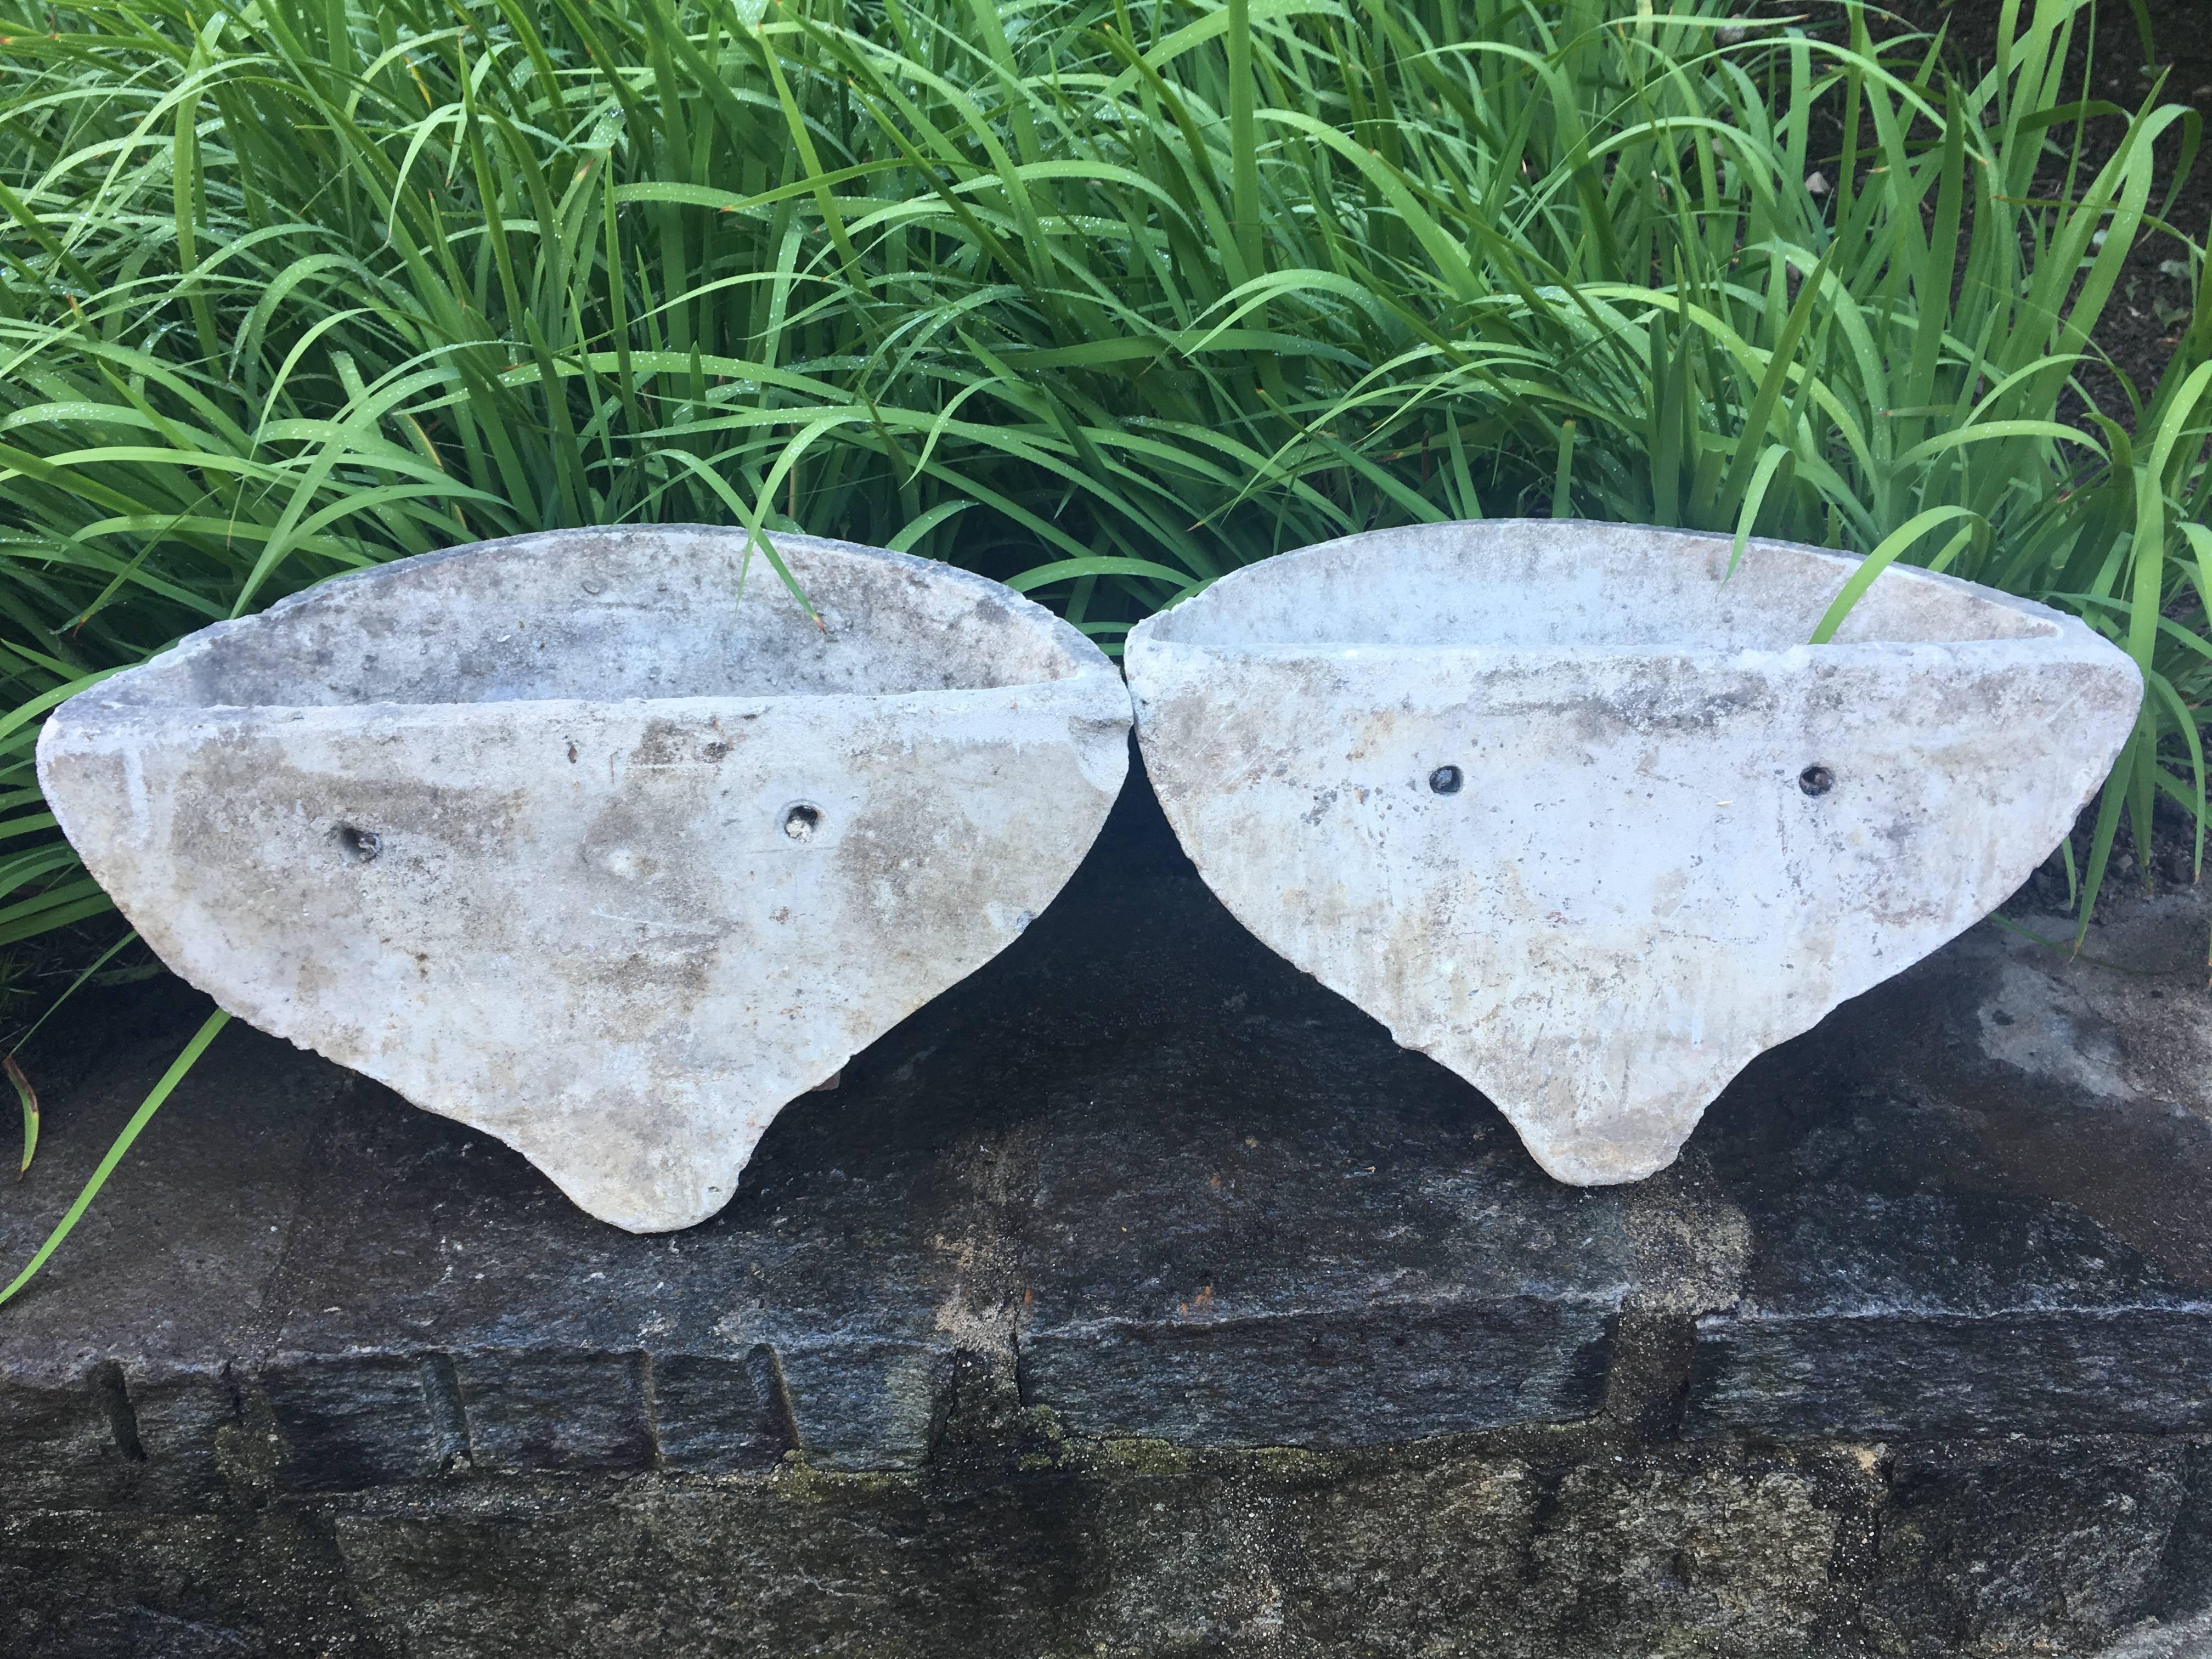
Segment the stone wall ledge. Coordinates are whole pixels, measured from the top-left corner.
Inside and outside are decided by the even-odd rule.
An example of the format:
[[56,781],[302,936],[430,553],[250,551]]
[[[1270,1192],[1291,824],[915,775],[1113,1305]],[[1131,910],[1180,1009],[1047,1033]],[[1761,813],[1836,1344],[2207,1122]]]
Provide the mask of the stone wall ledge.
[[1971,1315],[1883,1310],[1842,1316],[1781,1318],[1714,1315],[1699,1320],[1685,1432],[1694,1437],[1759,1432],[1785,1437],[1814,1435],[1939,1436],[1998,1431],[2051,1436],[2092,1421],[2108,1431],[2156,1434],[2212,1431],[2212,1304],[2022,1310]]
[[[613,1629],[651,1651],[1084,1652],[1616,1654],[1691,1636],[1721,1654],[2088,1652],[2148,1618],[2179,1627],[2212,1601],[2212,1016],[2202,955],[2212,905],[2195,891],[2117,897],[2086,960],[1986,925],[1755,1063],[1712,1109],[1677,1165],[1635,1187],[1576,1190],[1546,1179],[1482,1097],[1254,944],[1193,878],[1137,777],[1088,866],[1011,951],[897,1030],[776,1121],[725,1213],[683,1234],[633,1237],[590,1221],[507,1149],[284,1044],[234,1026],[155,1121],[70,1243],[0,1322],[0,1651],[602,1653]],[[0,1250],[26,1257],[205,1006],[173,983],[87,1000],[29,1059],[48,1107],[40,1163],[0,1205]]]

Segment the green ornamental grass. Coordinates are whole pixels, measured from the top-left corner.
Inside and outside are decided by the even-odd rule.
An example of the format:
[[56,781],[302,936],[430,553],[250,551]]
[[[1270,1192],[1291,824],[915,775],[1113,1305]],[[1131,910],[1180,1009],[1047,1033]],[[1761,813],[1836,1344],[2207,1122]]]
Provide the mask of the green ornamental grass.
[[[1961,82],[1931,39],[1887,32],[1857,0],[1809,0],[1801,20],[1747,27],[1717,0],[244,0],[46,6],[0,1],[0,947],[57,934],[79,983],[125,932],[45,812],[31,764],[39,719],[62,699],[196,629],[347,570],[456,544],[562,525],[701,520],[833,535],[960,562],[1048,602],[1112,653],[1132,623],[1243,562],[1370,526],[1504,514],[1580,515],[1794,538],[1948,570],[2072,610],[2131,653],[2151,684],[2141,723],[2100,802],[2076,895],[2083,927],[2123,827],[2146,854],[2159,795],[2204,820],[2203,702],[2211,681],[2212,312],[2199,245],[2162,216],[2182,181],[2153,146],[2195,154],[2199,118],[2153,91],[2136,110],[2096,103],[2064,67],[2095,0],[2008,0],[1995,66]],[[2095,331],[2132,247],[2166,236],[2198,297],[2166,377],[2099,404]]]

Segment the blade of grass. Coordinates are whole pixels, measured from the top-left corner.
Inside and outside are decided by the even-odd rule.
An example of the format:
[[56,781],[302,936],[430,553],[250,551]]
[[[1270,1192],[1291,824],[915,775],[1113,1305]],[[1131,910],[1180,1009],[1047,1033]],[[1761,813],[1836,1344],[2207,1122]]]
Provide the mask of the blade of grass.
[[0,1305],[3,1305],[27,1285],[71,1232],[127,1152],[161,1106],[228,1022],[230,1016],[220,1009],[212,1012],[149,1093],[115,1139],[71,1205],[29,1261],[0,1293]]

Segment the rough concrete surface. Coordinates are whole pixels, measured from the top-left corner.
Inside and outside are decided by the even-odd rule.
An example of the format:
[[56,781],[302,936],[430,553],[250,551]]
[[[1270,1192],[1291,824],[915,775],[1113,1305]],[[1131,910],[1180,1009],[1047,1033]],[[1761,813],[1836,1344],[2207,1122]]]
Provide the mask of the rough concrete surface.
[[768,1121],[903,1017],[1005,948],[1057,892],[1097,834],[1125,774],[1127,697],[1110,663],[1076,630],[1000,585],[940,564],[829,541],[772,537],[822,621],[818,628],[739,532],[681,526],[546,532],[409,560],[313,589],[252,618],[209,628],[152,663],[79,695],[49,718],[38,751],[46,797],[88,868],[167,964],[237,1014],[517,1147],[591,1214],[636,1231],[682,1228],[724,1206]]
[[[1082,871],[1004,955],[852,1059],[842,1087],[775,1120],[732,1204],[691,1232],[637,1237],[591,1221],[510,1149],[287,1045],[234,1026],[155,1120],[67,1248],[0,1322],[0,1652],[13,1655],[680,1656],[1592,1659],[2063,1655],[2191,1659],[2212,1595],[2212,1024],[2202,894],[2117,895],[2081,960],[1985,924],[1751,1064],[1713,1106],[1676,1165],[1638,1185],[1574,1189],[1546,1177],[1488,1102],[1254,940],[1200,884],[1135,780]],[[0,1259],[24,1258],[205,1008],[172,984],[68,1009],[25,1057],[47,1102],[48,1135],[28,1181],[0,1189]]]
[[1178,836],[1210,886],[1261,940],[1485,1091],[1549,1172],[1577,1185],[1635,1181],[1670,1163],[1710,1103],[1751,1060],[1951,939],[1998,905],[2050,854],[2112,764],[2142,696],[2133,664],[2076,620],[1993,591],[1895,566],[1877,577],[1828,645],[1807,642],[1857,561],[1782,543],[1751,541],[1731,575],[1729,537],[1552,520],[1424,526],[1355,536],[1241,569],[1132,631],[1126,659],[1146,769]]

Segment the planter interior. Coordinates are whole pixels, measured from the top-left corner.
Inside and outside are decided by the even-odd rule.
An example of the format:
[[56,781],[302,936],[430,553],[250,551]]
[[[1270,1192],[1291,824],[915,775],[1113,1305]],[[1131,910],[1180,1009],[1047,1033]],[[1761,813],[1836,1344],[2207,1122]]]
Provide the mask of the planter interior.
[[1895,567],[1876,580],[1828,645],[1805,644],[1856,562],[1808,548],[1754,540],[1731,577],[1728,537],[1548,520],[1443,525],[1355,536],[1240,571],[1132,632],[1127,659],[1143,756],[1171,823],[1209,885],[1260,939],[1487,1093],[1547,1171],[1578,1185],[1636,1180],[1670,1163],[1710,1102],[1751,1059],[1956,935],[2008,897],[2054,848],[2111,768],[2141,702],[2133,663],[2074,618],[1969,584]]
[[255,617],[216,626],[62,706],[40,738],[40,775],[65,834],[162,960],[240,1016],[514,1144],[592,1213],[636,1231],[681,1227],[721,1208],[767,1122],[890,1026],[1001,950],[1059,890],[1103,823],[1126,769],[1127,695],[1111,665],[1077,631],[996,583],[938,564],[830,541],[773,538],[822,619],[817,627],[740,532],[682,527],[547,532],[410,560],[313,588]]

